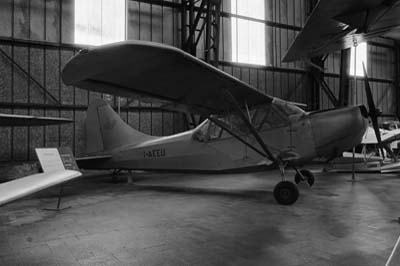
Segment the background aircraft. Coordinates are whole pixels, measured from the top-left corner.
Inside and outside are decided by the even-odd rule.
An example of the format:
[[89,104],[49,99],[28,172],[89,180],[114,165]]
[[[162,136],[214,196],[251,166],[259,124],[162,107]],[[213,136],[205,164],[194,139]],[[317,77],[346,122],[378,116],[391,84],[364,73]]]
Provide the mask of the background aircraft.
[[352,152],[344,152],[342,157],[337,158],[331,161],[329,166],[325,169],[329,171],[346,172],[352,172],[354,163],[354,170],[357,172],[379,172],[383,173],[400,172],[400,163],[390,147],[390,144],[400,139],[400,130],[396,129],[391,131],[380,129],[381,143],[385,147],[384,151],[389,151],[382,154],[379,149],[379,145],[373,127],[368,127],[360,145],[357,146],[357,151],[354,155],[354,160]]
[[48,117],[43,117],[24,115],[8,114],[0,113],[0,126],[41,126],[59,124],[65,123],[69,123],[73,122],[72,120],[64,118]]
[[[87,123],[87,152],[95,156],[80,160],[80,167],[96,169],[131,169],[187,171],[227,171],[260,167],[279,167],[283,181],[277,184],[274,190],[275,199],[282,204],[292,204],[297,200],[299,193],[296,185],[284,179],[284,168],[290,166],[296,170],[296,181],[307,180],[311,186],[314,181],[311,172],[297,169],[303,164],[316,157],[332,158],[360,142],[367,126],[367,110],[363,106],[311,113],[307,113],[294,105],[279,99],[260,93],[251,86],[204,62],[176,48],[160,44],[136,41],[129,41],[83,50],[69,61],[63,70],[62,76],[65,83],[87,89],[120,96],[153,98],[177,109],[204,116],[209,118],[193,130],[166,137],[155,137],[146,135],[133,129],[123,122],[110,106],[100,100],[93,103],[88,110]],[[373,102],[369,112],[373,114]]]
[[282,61],[292,61],[314,57],[326,54],[338,50],[350,48],[357,44],[364,42],[376,37],[382,36],[397,40],[400,40],[400,0],[320,0],[315,7],[302,30],[298,35]]

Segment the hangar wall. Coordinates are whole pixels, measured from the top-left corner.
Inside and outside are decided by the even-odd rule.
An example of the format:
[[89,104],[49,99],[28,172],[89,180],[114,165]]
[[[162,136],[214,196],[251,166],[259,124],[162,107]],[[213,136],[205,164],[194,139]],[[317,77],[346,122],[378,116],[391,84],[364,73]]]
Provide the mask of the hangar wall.
[[[71,146],[76,156],[81,156],[85,152],[84,123],[87,106],[93,98],[103,97],[116,106],[116,99],[110,96],[89,92],[63,84],[60,75],[63,65],[83,46],[73,45],[74,7],[74,0],[1,0],[0,5],[0,48],[16,63],[30,75],[25,74],[0,53],[0,112],[8,113],[71,118],[76,123],[58,126],[0,128],[0,161],[19,160],[31,160],[35,158],[34,147]],[[184,130],[184,120],[181,114],[163,111],[145,103],[134,101],[127,106],[126,99],[122,99],[121,117],[135,128],[149,134],[158,135],[167,135]],[[43,89],[28,77],[35,79],[63,105],[59,106],[43,93]],[[144,23],[143,17],[150,17],[144,9],[140,16]]]
[[[0,5],[0,47],[19,66],[11,64],[7,58],[0,54],[0,111],[10,113],[55,116],[60,116],[74,119],[76,123],[60,126],[0,128],[0,161],[35,159],[34,147],[43,146],[71,146],[78,157],[84,153],[84,127],[85,111],[90,100],[96,97],[103,97],[115,105],[117,100],[110,96],[87,92],[76,88],[65,86],[60,79],[60,71],[69,58],[83,46],[73,45],[74,0],[1,0]],[[266,0],[266,17],[265,21],[267,66],[259,66],[231,63],[230,0],[223,0],[222,6],[219,68],[251,84],[259,90],[274,96],[293,101],[301,102],[324,109],[332,107],[323,93],[317,98],[309,88],[304,79],[305,67],[302,63],[282,63],[281,59],[297,33],[303,25],[311,9],[311,0]],[[180,46],[181,15],[178,0],[171,1],[127,0],[127,38],[145,40]],[[394,57],[395,51],[394,44],[386,40],[377,40],[369,49],[370,75],[373,79],[372,85],[378,104],[385,113],[395,113],[395,106],[393,81],[395,77]],[[181,114],[162,111],[155,106],[135,101],[126,106],[126,100],[122,99],[122,118],[134,127],[152,135],[167,135],[185,129],[185,120]],[[329,56],[325,63],[327,74],[325,78],[337,96],[338,92],[340,52]],[[360,78],[356,98],[358,103],[365,102],[362,90],[363,82]],[[57,107],[55,102],[43,95],[43,87],[63,105]],[[200,42],[197,53],[201,57],[204,45]],[[24,74],[18,66],[26,71],[28,75]],[[42,85],[37,85],[29,76]]]
[[[383,116],[394,120],[398,113],[397,100],[399,87],[396,72],[396,68],[399,63],[396,59],[398,52],[398,45],[392,40],[381,38],[377,38],[367,44],[367,72],[376,106],[382,111]],[[339,90],[340,56],[340,52],[335,52],[329,56],[325,62],[326,75],[324,78],[337,98],[339,95]],[[355,104],[367,104],[364,83],[364,78],[357,78],[356,84],[354,78],[350,76],[350,103]],[[330,102],[325,94],[321,93],[320,103],[321,109],[333,108],[333,104]]]
[[[283,63],[281,59],[283,58],[287,50],[294,39],[299,29],[303,26],[308,15],[311,10],[310,1],[306,0],[265,0],[265,13],[266,51],[266,67],[260,67],[235,63],[231,63],[231,18],[223,14],[221,23],[222,29],[220,51],[221,68],[225,71],[244,81],[249,83],[263,92],[277,97],[296,102],[305,103],[309,105],[312,101],[312,95],[310,91],[306,89],[304,81],[302,77],[304,73],[304,68],[302,63]],[[230,7],[230,0],[223,0],[222,10],[228,14],[231,12]]]

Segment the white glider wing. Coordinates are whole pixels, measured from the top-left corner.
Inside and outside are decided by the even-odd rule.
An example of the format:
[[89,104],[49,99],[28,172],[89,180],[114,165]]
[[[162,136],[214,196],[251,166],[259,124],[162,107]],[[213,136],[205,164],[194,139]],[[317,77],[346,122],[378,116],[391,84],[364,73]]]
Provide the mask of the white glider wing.
[[15,200],[34,193],[47,188],[70,180],[81,176],[81,173],[77,171],[67,170],[62,170],[53,172],[36,174],[15,180],[7,182],[0,184],[0,206]]

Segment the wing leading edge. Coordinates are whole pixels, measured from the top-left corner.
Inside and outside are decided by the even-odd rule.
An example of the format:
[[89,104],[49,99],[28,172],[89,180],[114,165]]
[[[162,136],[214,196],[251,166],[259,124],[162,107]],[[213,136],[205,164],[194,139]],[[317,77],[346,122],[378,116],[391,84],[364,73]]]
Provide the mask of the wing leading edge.
[[50,187],[70,180],[81,176],[81,173],[77,171],[67,170],[63,170],[54,172],[37,174],[0,184],[0,206],[10,202],[34,193],[39,191]]
[[68,62],[63,70],[62,77],[66,84],[77,86],[81,88],[120,96],[154,98],[170,104],[172,103],[178,106],[187,106],[192,113],[211,114],[219,114],[232,108],[232,103],[228,101],[226,95],[227,90],[240,104],[251,106],[262,104],[271,103],[273,98],[257,91],[255,88],[177,48],[161,44],[139,41],[127,41],[94,48],[82,51]]

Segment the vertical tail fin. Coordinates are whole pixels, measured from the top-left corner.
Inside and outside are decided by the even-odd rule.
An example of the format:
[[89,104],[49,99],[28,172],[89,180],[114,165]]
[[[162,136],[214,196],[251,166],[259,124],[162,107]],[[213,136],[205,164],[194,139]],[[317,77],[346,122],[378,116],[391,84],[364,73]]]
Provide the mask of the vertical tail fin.
[[153,137],[140,132],[134,129],[124,122],[116,112],[111,107],[111,106],[101,99],[97,99],[90,104],[87,112],[86,125],[86,150],[88,154],[107,152],[124,145],[137,143],[151,139],[153,139]]

